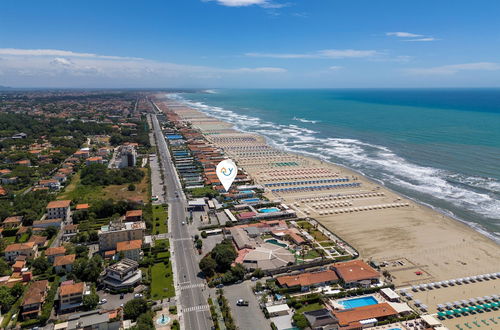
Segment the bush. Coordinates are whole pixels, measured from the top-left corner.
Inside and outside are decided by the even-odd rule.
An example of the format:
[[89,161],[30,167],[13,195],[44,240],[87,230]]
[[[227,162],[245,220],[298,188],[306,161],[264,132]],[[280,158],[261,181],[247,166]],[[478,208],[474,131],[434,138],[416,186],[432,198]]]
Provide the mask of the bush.
[[207,238],[208,237],[208,233],[207,235],[206,231],[202,231],[201,233],[201,237],[203,238]]

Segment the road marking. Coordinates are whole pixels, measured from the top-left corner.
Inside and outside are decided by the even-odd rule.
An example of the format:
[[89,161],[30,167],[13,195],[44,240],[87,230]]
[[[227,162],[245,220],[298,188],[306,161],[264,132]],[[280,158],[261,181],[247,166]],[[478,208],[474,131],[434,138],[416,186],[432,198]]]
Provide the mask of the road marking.
[[206,285],[202,283],[197,283],[199,284],[193,284],[181,286],[180,290],[181,289],[182,290],[194,288],[200,287],[204,287]]
[[209,310],[209,306],[208,304],[206,305],[202,305],[194,306],[186,308],[183,309],[183,313],[187,313],[195,311],[200,311]]
[[178,241],[186,241],[191,240],[193,239],[189,237],[187,238],[171,238],[170,241],[175,241],[173,242]]

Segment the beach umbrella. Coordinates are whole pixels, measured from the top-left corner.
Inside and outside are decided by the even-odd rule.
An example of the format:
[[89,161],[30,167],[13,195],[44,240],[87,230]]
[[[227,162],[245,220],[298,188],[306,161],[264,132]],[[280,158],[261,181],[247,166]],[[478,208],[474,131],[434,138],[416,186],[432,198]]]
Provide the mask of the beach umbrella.
[[451,316],[455,313],[454,312],[453,310],[448,310],[447,312],[446,310],[446,315]]

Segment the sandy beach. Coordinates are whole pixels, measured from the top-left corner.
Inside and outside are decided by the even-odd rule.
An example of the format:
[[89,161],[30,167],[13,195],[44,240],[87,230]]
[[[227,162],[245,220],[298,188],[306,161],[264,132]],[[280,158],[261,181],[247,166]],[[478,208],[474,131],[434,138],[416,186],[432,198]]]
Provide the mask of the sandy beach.
[[271,200],[279,200],[297,211],[298,216],[315,218],[330,230],[356,248],[363,259],[387,263],[387,268],[394,277],[393,281],[398,287],[500,271],[500,246],[490,239],[458,221],[401,196],[349,169],[313,158],[285,152],[270,146],[262,136],[232,130],[230,124],[208,116],[195,109],[175,105],[175,101],[163,101],[158,104],[162,109],[176,112],[179,116],[200,130],[211,143],[220,148],[258,183],[266,187],[265,196]]

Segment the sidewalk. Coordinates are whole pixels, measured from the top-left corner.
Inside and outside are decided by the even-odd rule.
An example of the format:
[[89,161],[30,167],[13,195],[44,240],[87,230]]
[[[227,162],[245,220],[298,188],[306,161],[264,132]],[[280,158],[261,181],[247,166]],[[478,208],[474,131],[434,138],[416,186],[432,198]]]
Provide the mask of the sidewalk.
[[213,300],[213,304],[218,317],[218,320],[217,320],[219,327],[220,330],[226,330],[226,328],[220,307],[218,303],[216,298],[214,299]]

